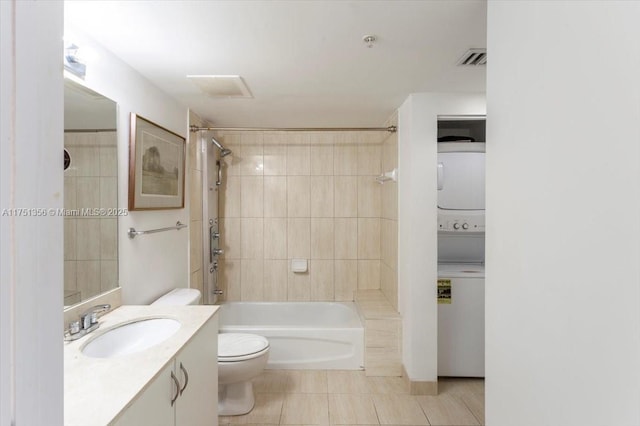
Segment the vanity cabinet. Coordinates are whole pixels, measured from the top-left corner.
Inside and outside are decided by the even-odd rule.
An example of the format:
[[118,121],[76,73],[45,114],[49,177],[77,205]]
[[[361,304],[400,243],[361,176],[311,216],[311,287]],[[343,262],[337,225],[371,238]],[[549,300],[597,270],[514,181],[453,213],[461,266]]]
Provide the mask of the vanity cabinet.
[[216,315],[209,320],[183,347],[165,368],[160,371],[154,378],[113,423],[118,426],[138,426],[143,425],[166,426],[218,426],[217,403],[218,397],[217,342],[218,320]]

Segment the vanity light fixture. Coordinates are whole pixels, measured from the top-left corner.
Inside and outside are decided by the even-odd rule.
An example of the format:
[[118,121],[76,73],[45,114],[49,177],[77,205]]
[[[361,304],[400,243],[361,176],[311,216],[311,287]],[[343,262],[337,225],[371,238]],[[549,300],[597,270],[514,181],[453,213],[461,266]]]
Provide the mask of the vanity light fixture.
[[68,71],[81,79],[84,79],[86,74],[86,65],[79,54],[80,47],[75,44],[71,42],[65,40],[64,47],[64,69]]

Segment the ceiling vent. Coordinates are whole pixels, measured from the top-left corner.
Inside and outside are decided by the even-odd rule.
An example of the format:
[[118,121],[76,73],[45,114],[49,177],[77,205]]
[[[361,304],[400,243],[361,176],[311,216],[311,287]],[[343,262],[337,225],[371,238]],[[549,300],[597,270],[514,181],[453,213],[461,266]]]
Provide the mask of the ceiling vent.
[[486,65],[487,61],[487,54],[485,48],[472,48],[467,51],[460,59],[457,64],[459,66],[471,66]]
[[237,75],[188,75],[187,78],[192,82],[203,92],[207,95],[214,98],[252,98],[253,96],[241,77]]

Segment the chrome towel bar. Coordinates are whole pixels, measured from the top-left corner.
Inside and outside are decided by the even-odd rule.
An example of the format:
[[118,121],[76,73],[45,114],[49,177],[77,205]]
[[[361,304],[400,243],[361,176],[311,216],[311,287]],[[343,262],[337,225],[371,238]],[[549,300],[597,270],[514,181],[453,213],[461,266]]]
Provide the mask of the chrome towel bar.
[[136,236],[161,232],[172,230],[179,230],[188,226],[189,225],[183,224],[179,221],[177,221],[175,226],[156,229],[150,230],[138,231],[133,228],[129,228],[127,233],[130,239],[134,239]]

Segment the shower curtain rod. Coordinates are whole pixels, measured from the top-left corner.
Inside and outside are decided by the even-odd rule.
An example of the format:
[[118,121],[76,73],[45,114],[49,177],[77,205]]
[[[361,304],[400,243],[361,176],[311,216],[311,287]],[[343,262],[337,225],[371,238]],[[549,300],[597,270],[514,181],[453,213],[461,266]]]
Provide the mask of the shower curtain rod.
[[296,131],[300,132],[313,131],[319,132],[324,131],[386,131],[392,133],[397,132],[397,126],[379,127],[346,128],[268,128],[246,127],[199,127],[191,124],[190,128],[191,132],[204,131],[282,131],[290,131],[294,132]]

